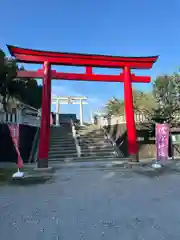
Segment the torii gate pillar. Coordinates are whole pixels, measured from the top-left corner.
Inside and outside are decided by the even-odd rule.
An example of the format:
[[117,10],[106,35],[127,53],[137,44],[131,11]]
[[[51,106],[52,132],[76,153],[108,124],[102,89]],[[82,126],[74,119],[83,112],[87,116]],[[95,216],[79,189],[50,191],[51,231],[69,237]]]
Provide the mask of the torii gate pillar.
[[82,100],[80,100],[80,125],[83,126],[83,107]]
[[139,157],[137,156],[138,150],[138,146],[136,134],[136,130],[134,116],[133,97],[132,88],[131,77],[131,73],[130,68],[126,66],[125,68],[124,66],[124,95],[125,109],[126,121],[128,145],[128,152],[130,156],[131,160],[135,160]]
[[56,126],[59,126],[60,124],[59,119],[60,109],[60,105],[59,100],[56,100]]
[[51,103],[51,64],[47,61],[44,62],[43,71],[44,75],[43,82],[42,102],[41,124],[40,131],[40,139],[38,157],[38,168],[47,168],[48,166],[48,157],[50,138],[50,123]]

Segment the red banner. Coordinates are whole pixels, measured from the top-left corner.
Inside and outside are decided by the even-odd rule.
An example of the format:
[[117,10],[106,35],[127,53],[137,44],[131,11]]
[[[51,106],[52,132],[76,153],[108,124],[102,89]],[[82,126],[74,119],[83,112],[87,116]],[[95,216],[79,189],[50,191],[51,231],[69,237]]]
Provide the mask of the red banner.
[[50,125],[53,125],[53,117],[51,112],[50,117]]
[[22,168],[23,166],[23,161],[20,154],[19,147],[19,125],[17,124],[10,124],[12,125],[8,125],[11,137],[13,142],[18,156],[18,160],[17,162],[18,168]]

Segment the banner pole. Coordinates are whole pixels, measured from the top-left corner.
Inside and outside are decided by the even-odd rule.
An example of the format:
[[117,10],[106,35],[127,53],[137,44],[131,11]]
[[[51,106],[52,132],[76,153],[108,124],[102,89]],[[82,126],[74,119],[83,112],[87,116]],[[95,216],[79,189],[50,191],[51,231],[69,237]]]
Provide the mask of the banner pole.
[[15,172],[12,176],[12,178],[23,178],[24,176],[24,172],[21,172],[20,169],[21,168],[23,167],[23,161],[20,154],[19,147],[19,124],[10,124],[12,125],[8,125],[8,126],[12,140],[17,153],[17,172]]

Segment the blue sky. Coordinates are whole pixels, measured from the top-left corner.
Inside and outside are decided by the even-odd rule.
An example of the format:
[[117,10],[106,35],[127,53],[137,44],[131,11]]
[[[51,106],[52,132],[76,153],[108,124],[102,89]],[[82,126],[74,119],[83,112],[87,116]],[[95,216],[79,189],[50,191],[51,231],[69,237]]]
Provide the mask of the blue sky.
[[[153,80],[159,74],[171,73],[178,70],[180,63],[180,33],[179,28],[180,20],[179,16],[180,0],[110,0],[52,0],[50,1],[38,0],[25,1],[21,0],[1,0],[0,13],[1,28],[0,39],[0,46],[7,54],[6,43],[23,47],[56,51],[106,54],[124,56],[137,56],[160,55],[160,58],[151,71],[138,71],[137,74],[144,74],[151,75]],[[93,111],[102,106],[110,98],[114,96],[121,98],[123,97],[123,83],[103,83],[59,81],[53,81],[52,86],[52,93],[64,96],[71,95],[84,95],[89,97],[89,105],[84,105],[84,110],[85,118],[88,119],[90,111]],[[79,105],[63,105],[61,108],[63,112],[79,112]],[[135,84],[135,88],[149,91],[151,84]],[[57,70],[72,71],[82,71],[82,69],[76,69],[68,67],[58,67]],[[97,72],[106,73],[116,73],[105,69]],[[30,65],[29,69],[41,67]]]

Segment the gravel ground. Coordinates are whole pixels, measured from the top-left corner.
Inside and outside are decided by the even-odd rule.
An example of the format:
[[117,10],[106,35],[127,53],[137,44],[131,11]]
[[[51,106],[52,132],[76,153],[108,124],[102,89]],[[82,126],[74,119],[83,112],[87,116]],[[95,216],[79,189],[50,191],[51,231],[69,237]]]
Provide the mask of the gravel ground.
[[105,239],[106,240],[143,240],[180,239],[180,192],[179,188],[180,182],[180,173],[176,172],[163,174],[158,177],[156,176],[150,177],[146,175],[136,173],[129,169],[86,169],[71,168],[67,169],[59,169],[54,179],[49,182],[44,184],[23,186],[0,186],[0,240],[25,240],[52,240],[56,239],[67,240],[78,240],[82,239],[93,240]]

